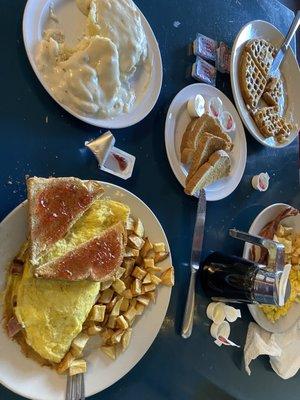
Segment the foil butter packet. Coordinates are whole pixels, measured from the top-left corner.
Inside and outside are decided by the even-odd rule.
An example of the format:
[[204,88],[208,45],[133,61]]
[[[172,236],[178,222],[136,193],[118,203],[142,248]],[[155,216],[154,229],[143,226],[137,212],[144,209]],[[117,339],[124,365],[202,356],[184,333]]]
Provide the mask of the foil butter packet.
[[85,143],[85,146],[90,149],[97,159],[98,160],[100,169],[111,174],[119,177],[125,180],[131,177],[133,170],[135,162],[135,157],[132,155],[114,146],[115,142],[115,138],[111,132],[109,130],[99,137],[89,142]]

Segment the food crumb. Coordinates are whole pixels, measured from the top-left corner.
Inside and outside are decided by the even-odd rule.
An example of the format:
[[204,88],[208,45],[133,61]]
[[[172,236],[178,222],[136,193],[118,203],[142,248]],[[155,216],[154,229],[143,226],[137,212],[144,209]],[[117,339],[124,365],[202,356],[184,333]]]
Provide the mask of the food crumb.
[[174,21],[173,24],[174,27],[177,28],[181,25],[181,22],[179,21]]

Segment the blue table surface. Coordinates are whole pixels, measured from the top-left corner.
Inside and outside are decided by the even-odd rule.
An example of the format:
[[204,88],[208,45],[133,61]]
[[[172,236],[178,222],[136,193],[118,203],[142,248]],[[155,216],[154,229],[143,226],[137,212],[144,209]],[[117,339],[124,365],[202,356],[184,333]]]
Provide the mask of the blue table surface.
[[[141,399],[146,400],[218,400],[237,399],[241,400],[280,399],[284,396],[290,400],[299,399],[300,387],[299,374],[287,381],[282,380],[271,370],[267,357],[261,357],[252,364],[252,373],[250,377],[245,373],[243,365],[243,349],[216,347],[209,333],[209,322],[204,314],[208,301],[197,284],[195,323],[192,337],[186,341],[181,338],[179,333],[189,276],[188,264],[196,206],[196,200],[183,194],[183,190],[173,174],[167,159],[164,142],[164,126],[167,110],[175,94],[193,81],[188,73],[194,58],[188,55],[188,46],[199,32],[231,44],[240,28],[250,20],[261,19],[270,21],[285,34],[294,14],[276,1],[266,0],[135,0],[151,24],[160,46],[164,68],[164,78],[161,94],[155,108],[143,121],[131,128],[115,131],[117,146],[136,156],[135,170],[131,179],[123,181],[98,170],[96,160],[84,150],[84,142],[99,135],[99,129],[83,123],[72,117],[53,101],[39,83],[28,62],[23,45],[21,25],[25,0],[0,0],[1,25],[0,62],[1,89],[0,122],[1,141],[0,150],[0,221],[25,198],[25,175],[50,176],[76,176],[83,178],[99,179],[118,184],[133,192],[148,204],[162,223],[170,243],[176,274],[176,281],[167,315],[158,336],[144,358],[120,382],[90,399],[115,400]],[[242,244],[228,237],[228,228],[233,227],[247,230],[255,216],[265,207],[276,202],[285,202],[300,208],[298,173],[298,141],[279,152],[262,146],[247,133],[248,155],[246,171],[236,191],[224,200],[208,204],[203,256],[213,249],[239,255],[242,251]],[[232,325],[231,339],[243,346],[251,317],[246,307],[242,306],[242,318]],[[265,194],[251,189],[250,178],[261,171],[268,171],[271,177],[270,188]],[[219,77],[217,86],[232,99],[229,75]],[[0,399],[14,400],[22,398],[0,386]],[[106,372],[99,370],[99,379]]]

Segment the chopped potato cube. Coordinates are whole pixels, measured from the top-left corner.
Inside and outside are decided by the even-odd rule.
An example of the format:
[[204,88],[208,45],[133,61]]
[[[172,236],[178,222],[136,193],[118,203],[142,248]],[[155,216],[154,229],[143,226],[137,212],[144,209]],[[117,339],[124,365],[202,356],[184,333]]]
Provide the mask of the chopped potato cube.
[[130,341],[132,333],[132,329],[130,328],[126,330],[123,335],[121,341],[122,351],[124,351],[128,348]]
[[152,268],[148,268],[147,271],[151,274],[161,273],[162,272],[162,268],[155,266]]
[[111,287],[111,286],[114,281],[114,279],[110,279],[106,281],[101,283],[101,291],[103,291]]
[[89,336],[93,336],[99,334],[101,332],[102,328],[102,327],[99,326],[94,323],[92,324],[88,327],[87,332]]
[[120,315],[116,320],[116,325],[120,328],[124,330],[126,330],[128,328],[128,324],[126,320],[123,315]]
[[140,280],[139,279],[135,279],[132,284],[131,286],[131,290],[133,295],[136,296],[141,294],[141,290],[142,284]]
[[123,299],[120,309],[121,312],[126,312],[128,310],[129,306],[129,299],[125,297],[123,297]]
[[151,280],[153,284],[158,285],[161,283],[161,279],[157,276],[155,274],[151,274]]
[[162,284],[168,286],[174,286],[175,279],[174,274],[174,269],[175,268],[171,267],[170,268],[163,272],[163,274],[161,276]]
[[76,357],[80,356],[89,339],[89,335],[86,335],[88,334],[82,332],[74,339],[71,345],[71,353]]
[[140,252],[141,257],[146,258],[149,252],[149,251],[153,249],[153,245],[152,244],[149,240],[148,238],[144,238],[145,242]]
[[124,317],[130,322],[134,319],[137,313],[135,307],[131,307],[126,311],[128,312],[124,313]]
[[125,289],[126,291],[126,286],[124,282],[120,279],[116,279],[116,280],[113,284],[112,286],[114,289],[118,294],[122,294],[122,291],[123,293]]
[[156,263],[160,262],[164,260],[169,256],[169,252],[156,252],[154,258],[154,262]]
[[125,257],[126,258],[137,258],[139,255],[139,250],[132,248],[127,246],[125,250],[124,258]]
[[123,336],[124,330],[122,329],[118,329],[120,330],[115,331],[111,338],[111,343],[113,344],[117,344],[121,342],[122,334]]
[[148,285],[143,285],[143,286],[145,293],[152,291],[156,289],[156,285],[154,284],[146,284]]
[[166,250],[165,243],[161,242],[157,243],[153,243],[153,248],[156,253],[159,252],[166,252]]
[[107,323],[107,327],[111,328],[112,329],[116,328],[115,327],[116,321],[116,316],[110,315]]
[[103,329],[100,333],[100,335],[104,343],[107,343],[110,339],[114,332],[111,328],[107,328]]
[[126,230],[130,231],[134,231],[135,222],[133,218],[129,216],[127,219],[126,224]]
[[142,238],[133,234],[128,236],[128,244],[129,246],[134,248],[135,249],[140,250],[143,246],[145,242],[144,241]]
[[116,273],[116,277],[115,275],[116,279],[117,279],[121,278],[124,274],[126,270],[125,268],[121,267],[119,267]]
[[123,277],[125,278],[131,275],[132,272],[134,268],[135,263],[135,259],[133,258],[127,258],[126,260],[125,258],[122,264],[126,271],[125,272]]
[[106,305],[106,311],[107,313],[111,312],[111,311],[116,303],[117,301],[117,297],[114,297],[111,301],[111,302]]
[[155,267],[154,259],[150,258],[144,258],[144,266],[146,269]]
[[144,311],[145,307],[142,303],[137,303],[135,308],[136,308],[137,315],[142,315]]
[[102,293],[99,299],[100,304],[101,303],[108,304],[112,299],[114,292],[112,289],[108,288],[109,289],[105,289]]
[[137,299],[135,298],[134,298],[130,300],[130,307],[135,307],[137,303]]
[[137,266],[136,266],[133,271],[132,273],[132,277],[133,276],[138,279],[141,280],[144,278],[147,273],[145,270]]
[[145,306],[149,306],[148,305],[150,301],[150,299],[148,297],[144,296],[138,296],[137,299],[137,301]]
[[124,298],[122,297],[119,299],[118,299],[111,312],[111,316],[118,316],[120,313],[120,308],[122,304]]
[[91,321],[102,322],[104,319],[106,308],[106,306],[104,305],[96,305],[98,304],[94,305],[91,311],[89,318]]
[[145,284],[152,283],[151,275],[152,274],[148,273],[147,274],[143,280],[142,283]]
[[140,237],[142,238],[144,235],[144,227],[142,222],[138,217],[136,221],[135,220],[134,230],[135,234]]
[[77,374],[84,373],[87,371],[87,366],[86,361],[82,359],[77,359],[79,360],[74,360],[71,364],[69,370],[69,375],[72,376]]
[[101,345],[101,350],[110,358],[113,360],[117,359],[116,358],[116,350],[115,346],[113,346],[103,345],[102,347]]
[[[130,289],[131,287],[131,285],[134,279],[132,276],[129,276],[127,277],[123,279],[122,279],[126,287],[126,289]],[[123,293],[122,294],[123,296]]]
[[73,362],[75,358],[73,354],[70,352],[69,351],[58,365],[57,368],[58,373],[62,373],[66,371],[70,366],[72,362]]
[[131,290],[130,289],[126,289],[122,294],[123,297],[127,299],[132,299],[133,295]]
[[148,292],[144,295],[147,297],[155,303],[156,301],[156,292],[154,291],[149,291],[151,292]]

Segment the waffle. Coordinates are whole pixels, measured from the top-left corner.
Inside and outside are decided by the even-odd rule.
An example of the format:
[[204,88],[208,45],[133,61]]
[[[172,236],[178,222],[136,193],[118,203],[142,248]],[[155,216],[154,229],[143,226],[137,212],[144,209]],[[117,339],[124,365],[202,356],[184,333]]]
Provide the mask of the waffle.
[[245,102],[251,109],[255,109],[258,105],[258,103],[265,89],[267,82],[267,80],[258,67],[255,62],[253,58],[249,52],[244,50],[242,56],[240,74],[240,84],[243,97]]
[[267,84],[265,90],[262,97],[269,107],[270,106],[275,106],[279,105],[279,101],[282,96],[283,92],[283,85],[281,79],[277,78],[271,78],[269,82]]
[[249,53],[254,60],[257,66],[260,70],[266,79],[267,79],[269,71],[275,56],[276,50],[274,46],[263,39],[256,39],[249,41],[246,45],[245,50]]

